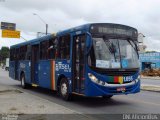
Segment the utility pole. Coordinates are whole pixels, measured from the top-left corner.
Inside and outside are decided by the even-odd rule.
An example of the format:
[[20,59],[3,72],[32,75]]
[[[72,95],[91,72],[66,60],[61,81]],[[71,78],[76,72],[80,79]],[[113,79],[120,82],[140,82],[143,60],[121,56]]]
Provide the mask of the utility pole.
[[38,14],[34,13],[32,14],[35,15],[45,24],[46,28],[46,36],[48,33],[48,25]]

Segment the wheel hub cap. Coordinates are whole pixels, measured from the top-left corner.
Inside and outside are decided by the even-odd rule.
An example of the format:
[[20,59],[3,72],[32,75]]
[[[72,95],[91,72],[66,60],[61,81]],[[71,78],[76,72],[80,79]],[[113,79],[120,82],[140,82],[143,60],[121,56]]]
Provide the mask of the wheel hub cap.
[[61,92],[63,96],[67,94],[67,87],[66,83],[63,83],[61,86]]

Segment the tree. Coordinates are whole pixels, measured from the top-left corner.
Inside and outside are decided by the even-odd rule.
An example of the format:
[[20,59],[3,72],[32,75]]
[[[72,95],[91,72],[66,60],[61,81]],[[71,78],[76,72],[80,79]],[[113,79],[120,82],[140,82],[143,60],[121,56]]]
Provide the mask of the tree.
[[9,50],[10,52],[9,47],[7,47],[3,46],[0,50],[0,61],[4,62],[6,58],[10,57],[9,56]]

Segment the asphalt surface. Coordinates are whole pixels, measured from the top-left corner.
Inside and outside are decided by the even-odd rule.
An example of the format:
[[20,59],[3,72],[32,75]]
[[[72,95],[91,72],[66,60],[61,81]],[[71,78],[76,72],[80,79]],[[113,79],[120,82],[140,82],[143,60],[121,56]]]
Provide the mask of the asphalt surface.
[[68,102],[61,99],[56,93],[46,89],[38,88],[22,89],[20,85],[20,82],[18,81],[13,80],[8,77],[8,72],[5,71],[0,68],[0,84],[7,85],[17,88],[23,91],[48,100],[55,103],[59,104],[68,108],[76,111],[83,114],[111,114],[130,113],[154,113],[152,114],[160,113],[160,93],[156,92],[146,91],[141,91],[140,93],[129,95],[123,95],[113,96],[111,99],[107,100],[100,98],[96,97],[92,98],[79,96],[74,96],[74,97],[73,101]]
[[160,86],[160,79],[156,79],[152,78],[154,79],[150,79],[144,78],[146,79],[141,79],[141,83],[143,84],[152,85],[156,85]]

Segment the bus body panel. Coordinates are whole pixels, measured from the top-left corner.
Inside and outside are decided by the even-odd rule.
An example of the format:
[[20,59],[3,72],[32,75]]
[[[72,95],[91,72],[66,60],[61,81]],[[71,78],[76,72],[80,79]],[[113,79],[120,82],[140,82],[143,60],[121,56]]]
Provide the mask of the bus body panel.
[[23,61],[19,61],[19,65],[18,69],[19,67],[18,77],[19,75],[18,79],[19,81],[22,73],[23,71],[25,75],[25,82],[27,83],[31,83],[31,76],[30,65],[30,61],[29,60],[25,60]]
[[39,82],[39,62],[35,62],[34,67],[34,81],[31,81],[35,84],[38,84]]
[[15,79],[15,61],[10,61],[9,64],[10,64],[9,67],[10,65],[9,72],[9,77],[12,77],[10,78]]
[[51,64],[50,60],[40,60],[39,63],[39,74],[38,72],[39,76],[39,80],[38,85],[45,88],[51,89]]
[[9,67],[10,65],[9,72],[9,77],[13,78],[11,79],[19,80],[19,62],[17,61],[9,61]]

